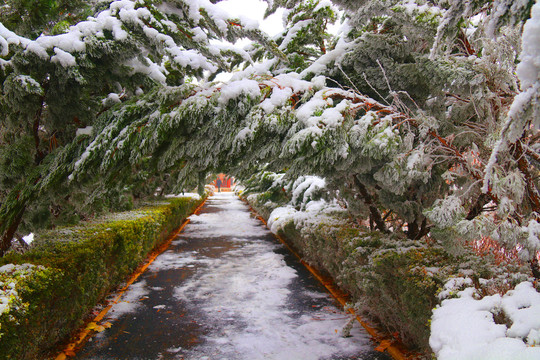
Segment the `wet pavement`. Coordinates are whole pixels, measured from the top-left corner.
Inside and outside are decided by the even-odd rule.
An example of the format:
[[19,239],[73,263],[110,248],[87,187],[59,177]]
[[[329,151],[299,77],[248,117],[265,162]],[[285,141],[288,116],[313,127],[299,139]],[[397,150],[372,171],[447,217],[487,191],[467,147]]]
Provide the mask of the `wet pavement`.
[[323,287],[272,235],[233,193],[220,193],[209,199],[200,214],[191,216],[191,222],[173,242],[170,248],[156,259],[123,296],[120,302],[112,307],[104,321],[112,323],[111,327],[91,338],[77,354],[76,359],[201,359],[254,360],[259,359],[282,360],[336,360],[340,359],[389,360],[387,355],[374,351],[368,335],[356,322],[349,338],[341,337],[341,331],[351,316],[339,309]]

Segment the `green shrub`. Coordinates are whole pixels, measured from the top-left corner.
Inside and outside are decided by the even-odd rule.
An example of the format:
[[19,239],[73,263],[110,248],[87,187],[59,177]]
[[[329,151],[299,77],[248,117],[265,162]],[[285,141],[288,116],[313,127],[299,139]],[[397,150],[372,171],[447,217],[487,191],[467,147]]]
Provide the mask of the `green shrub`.
[[429,324],[433,308],[440,302],[436,296],[439,290],[444,284],[444,279],[424,270],[432,266],[443,266],[449,263],[449,257],[437,248],[418,248],[388,250],[374,257],[369,269],[363,271],[362,291],[365,305],[369,310],[390,333],[398,332],[403,341],[411,346],[424,351],[429,351],[429,337],[430,333]]
[[151,250],[165,241],[171,232],[202,202],[188,198],[173,198],[158,204],[150,205],[135,211],[117,214],[82,226],[61,228],[36,235],[35,246],[25,254],[9,254],[0,260],[0,266],[7,264],[33,264],[14,267],[25,270],[13,271],[13,265],[3,266],[11,272],[0,272],[0,290],[9,290],[9,284],[15,284],[15,291],[4,299],[11,299],[6,311],[0,312],[0,353],[3,359],[15,359],[19,360],[44,358],[55,344],[66,339],[81,323],[90,310],[139,266]]
[[[420,242],[383,234],[357,225],[344,218],[338,218],[312,226],[302,227],[291,221],[280,229],[279,234],[286,239],[301,255],[303,259],[323,273],[332,277],[340,288],[351,296],[351,301],[357,303],[358,311],[366,315],[389,333],[398,333],[404,342],[412,348],[429,353],[429,322],[433,309],[438,302],[437,294],[448,278],[459,266],[459,262],[440,248],[424,246]],[[256,211],[260,209],[266,210],[259,200],[260,196],[247,198],[252,202],[258,201],[253,205]],[[440,271],[433,273],[424,270],[438,266]]]

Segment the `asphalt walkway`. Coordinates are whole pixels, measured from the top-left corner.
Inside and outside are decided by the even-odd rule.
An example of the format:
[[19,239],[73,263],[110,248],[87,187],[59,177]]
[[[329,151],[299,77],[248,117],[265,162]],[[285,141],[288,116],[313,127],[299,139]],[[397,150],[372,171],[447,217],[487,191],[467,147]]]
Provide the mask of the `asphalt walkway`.
[[110,310],[106,319],[112,326],[91,338],[75,359],[156,359],[299,360],[352,359],[387,360],[389,356],[373,351],[367,334],[355,323],[350,337],[343,338],[340,332],[351,316],[337,308],[325,290],[312,276],[272,235],[250,212],[248,207],[232,193],[219,193],[209,199],[199,215],[192,215],[190,223],[173,242],[170,248],[159,256]]

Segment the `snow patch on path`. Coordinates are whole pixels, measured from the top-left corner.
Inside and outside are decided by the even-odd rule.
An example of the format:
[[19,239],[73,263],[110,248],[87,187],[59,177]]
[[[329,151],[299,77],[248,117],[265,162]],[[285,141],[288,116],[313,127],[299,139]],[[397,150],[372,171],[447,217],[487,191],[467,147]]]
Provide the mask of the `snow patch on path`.
[[[297,271],[285,263],[285,255],[275,251],[283,246],[268,239],[269,232],[249,213],[249,208],[231,192],[210,197],[205,213],[194,217],[177,244],[188,244],[195,237],[199,243],[209,239],[208,246],[227,250],[217,258],[204,256],[204,244],[201,250],[179,252],[173,248],[160,255],[149,267],[150,271],[164,271],[186,267],[193,268],[193,274],[173,288],[173,296],[205,331],[198,338],[202,341],[194,345],[177,344],[163,351],[179,359],[220,359],[251,360],[265,359],[284,360],[311,360],[334,359],[356,356],[370,349],[369,337],[356,325],[351,332],[352,337],[344,338],[340,336],[342,328],[351,317],[331,304],[328,294],[311,289],[295,288],[300,286]],[[151,290],[160,292],[166,290],[160,287],[151,287],[143,280],[133,284],[117,304],[113,306],[109,315],[114,320],[125,314],[135,312],[131,315],[135,317],[147,299],[152,298]],[[153,303],[151,310],[155,312],[170,308],[161,302]],[[235,244],[231,247],[223,247],[223,242]]]
[[146,281],[143,280],[135,283],[130,286],[128,291],[126,291],[118,302],[112,306],[107,315],[109,319],[113,320],[117,319],[126,314],[136,312],[139,308],[142,305],[140,301],[146,297],[150,292],[146,285]]
[[148,268],[149,271],[160,271],[173,269],[177,269],[185,267],[192,267],[196,264],[208,264],[210,261],[206,258],[201,256],[197,256],[199,252],[193,251],[185,252],[180,254],[172,250],[168,250],[160,255]]
[[219,358],[250,359],[284,359],[299,360],[327,358],[338,353],[346,355],[358,352],[360,346],[366,346],[365,342],[357,343],[363,337],[357,333],[353,338],[344,339],[339,335],[342,328],[347,321],[347,315],[335,308],[315,309],[308,314],[300,315],[291,310],[287,300],[291,290],[287,288],[297,276],[296,272],[285,264],[283,256],[272,251],[277,245],[260,241],[247,243],[242,247],[228,252],[226,256],[218,259],[207,269],[182,286],[176,288],[174,294],[179,300],[196,303],[196,310],[208,315],[212,321],[220,324],[220,332],[207,335],[205,345],[190,352],[188,358],[196,358],[200,354],[210,354]]
[[[273,252],[282,245],[259,239],[253,239],[254,236],[266,236],[269,232],[251,217],[247,207],[232,195],[225,193],[211,199],[210,205],[227,210],[196,216],[185,236],[205,237],[235,235],[234,239],[240,246],[226,252],[221,258],[209,259],[208,268],[200,268],[191,279],[174,289],[174,296],[208,318],[202,322],[210,322],[215,330],[205,336],[203,345],[181,353],[187,358],[197,359],[206,357],[220,359],[245,359],[316,360],[356,354],[365,349],[369,339],[356,328],[351,339],[340,337],[340,331],[348,320],[348,315],[334,307],[314,307],[308,312],[296,312],[289,301],[290,287],[298,275],[295,270],[286,265],[283,255]],[[326,294],[315,294],[312,298],[325,298]],[[237,237],[242,230],[248,239]]]
[[217,212],[204,213],[200,215],[193,215],[189,217],[191,222],[189,227],[184,230],[183,237],[202,238],[229,236],[241,237],[250,237],[265,236],[269,232],[259,221],[254,219],[249,211],[247,211],[248,207],[232,193],[218,193],[210,198],[209,205],[222,210]]

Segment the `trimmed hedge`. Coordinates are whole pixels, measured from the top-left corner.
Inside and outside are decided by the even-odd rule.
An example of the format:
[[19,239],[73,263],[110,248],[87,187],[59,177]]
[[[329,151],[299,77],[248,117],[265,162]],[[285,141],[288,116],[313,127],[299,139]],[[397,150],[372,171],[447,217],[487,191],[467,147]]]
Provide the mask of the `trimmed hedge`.
[[[410,349],[420,351],[427,358],[431,358],[431,349],[429,345],[430,323],[433,308],[441,302],[437,296],[450,278],[465,276],[466,271],[478,287],[487,293],[494,289],[486,288],[497,283],[499,265],[495,266],[489,257],[484,258],[471,253],[455,256],[451,255],[438,245],[429,245],[425,242],[409,240],[395,235],[387,235],[356,225],[345,217],[334,219],[328,223],[323,222],[305,227],[291,220],[281,227],[278,234],[285,238],[301,255],[303,259],[323,273],[329,275],[343,291],[351,295],[351,302],[356,304],[357,312],[365,316],[389,334],[398,333],[400,338]],[[268,193],[248,195],[247,200],[254,209],[266,219],[278,204],[268,201]],[[481,279],[495,279],[486,285],[479,284]],[[516,283],[524,280],[516,276],[512,281]]]
[[351,296],[351,301],[360,305],[357,310],[375,322],[388,333],[399,333],[400,338],[412,349],[429,353],[429,322],[432,310],[438,302],[436,296],[438,289],[444,285],[445,279],[437,276],[430,276],[421,272],[412,272],[411,269],[433,266],[450,265],[450,260],[447,256],[439,257],[432,257],[437,250],[414,246],[400,249],[392,248],[391,241],[379,232],[371,232],[366,229],[340,227],[333,225],[320,224],[317,229],[308,232],[300,230],[291,220],[278,234],[287,239],[302,255],[306,261],[334,279],[339,287]]
[[4,278],[0,277],[0,290],[13,288],[8,310],[0,313],[0,353],[3,359],[15,359],[20,360],[45,358],[55,345],[67,339],[82,323],[88,312],[139,266],[151,250],[163,243],[169,235],[203,201],[189,198],[173,198],[130,212],[115,214],[113,218],[78,226],[49,231],[37,235],[33,248],[24,254],[9,254],[0,260],[0,266],[7,264],[32,264],[37,266],[4,266]]

